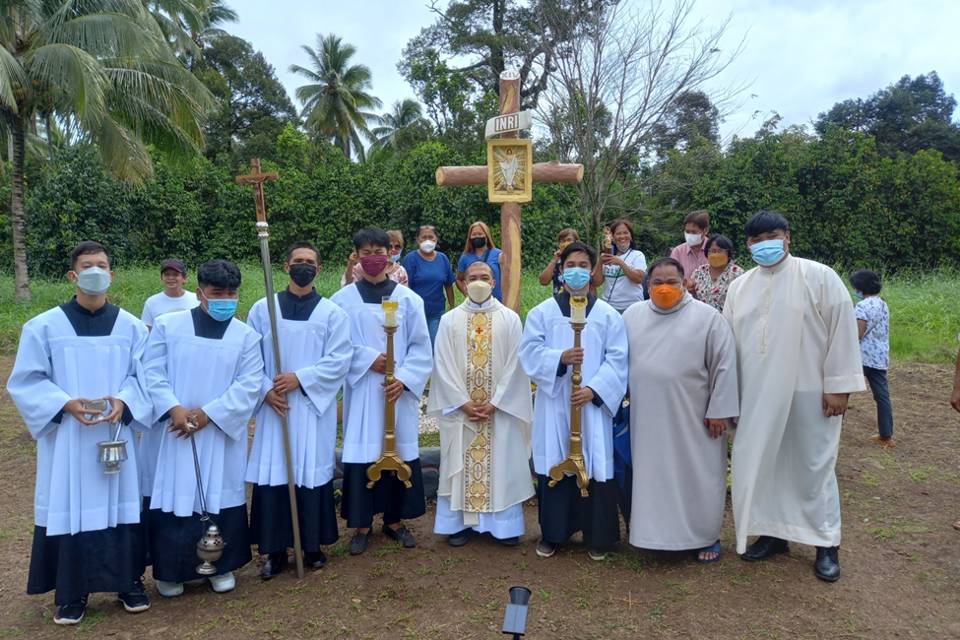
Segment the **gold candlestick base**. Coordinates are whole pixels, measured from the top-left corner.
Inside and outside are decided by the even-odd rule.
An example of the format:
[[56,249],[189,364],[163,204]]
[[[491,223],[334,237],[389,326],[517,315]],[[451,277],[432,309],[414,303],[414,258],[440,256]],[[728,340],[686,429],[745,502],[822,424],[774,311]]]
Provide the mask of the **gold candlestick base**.
[[376,482],[379,481],[383,473],[392,471],[396,473],[397,478],[404,483],[405,488],[412,488],[412,483],[410,479],[412,475],[412,471],[409,465],[400,458],[399,455],[393,452],[388,452],[383,455],[375,462],[368,467],[367,472],[368,481],[367,488],[372,489]]
[[588,497],[589,493],[588,489],[589,483],[589,479],[586,472],[584,460],[582,456],[571,456],[549,469],[550,480],[548,482],[548,487],[553,487],[564,478],[567,473],[575,476],[577,485],[580,491],[581,497]]

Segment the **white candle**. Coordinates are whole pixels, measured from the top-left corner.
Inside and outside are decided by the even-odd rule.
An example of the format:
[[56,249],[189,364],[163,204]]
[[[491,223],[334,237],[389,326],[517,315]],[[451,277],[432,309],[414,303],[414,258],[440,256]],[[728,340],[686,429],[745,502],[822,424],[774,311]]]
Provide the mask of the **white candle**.
[[586,322],[586,318],[587,298],[584,296],[572,296],[570,300],[571,306],[571,322],[581,324]]
[[382,308],[385,316],[384,323],[384,327],[398,327],[398,320],[397,315],[399,304],[398,300],[392,300],[388,297],[384,297],[382,300]]

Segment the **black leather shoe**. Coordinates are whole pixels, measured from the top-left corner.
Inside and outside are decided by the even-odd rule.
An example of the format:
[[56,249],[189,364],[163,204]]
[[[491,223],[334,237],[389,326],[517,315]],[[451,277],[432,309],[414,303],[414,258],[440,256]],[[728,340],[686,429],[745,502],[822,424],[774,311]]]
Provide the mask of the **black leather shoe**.
[[519,543],[519,539],[518,535],[513,537],[503,538],[495,538],[496,542],[502,546],[509,547],[516,547]]
[[361,533],[357,531],[350,540],[349,547],[349,553],[354,556],[359,555],[365,552],[369,543],[369,531],[365,533]]
[[829,582],[836,582],[840,577],[841,572],[839,562],[839,547],[817,547],[816,560],[814,564],[815,575],[820,579]]
[[472,535],[472,529],[466,528],[457,533],[448,536],[447,542],[450,546],[459,547],[466,545],[469,541]]
[[382,531],[386,535],[392,539],[401,543],[404,548],[412,548],[416,546],[416,540],[413,534],[406,527],[402,525],[398,528],[394,529],[387,525],[384,525]]
[[269,554],[266,560],[261,567],[260,576],[263,580],[269,580],[279,575],[286,566],[288,561],[286,551]]
[[325,566],[327,559],[322,550],[319,550],[315,552],[305,552],[304,559],[305,557],[305,564],[312,569],[316,570]]
[[789,551],[789,547],[787,541],[771,536],[761,536],[740,556],[743,560],[750,561],[761,561],[769,558],[775,555],[785,553]]

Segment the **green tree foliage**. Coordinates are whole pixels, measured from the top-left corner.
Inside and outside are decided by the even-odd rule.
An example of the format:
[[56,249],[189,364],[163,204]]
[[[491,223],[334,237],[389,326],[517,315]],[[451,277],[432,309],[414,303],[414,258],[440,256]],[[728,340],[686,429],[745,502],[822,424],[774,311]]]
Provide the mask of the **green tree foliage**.
[[203,49],[201,61],[194,67],[194,72],[212,92],[219,102],[219,109],[210,119],[206,128],[206,156],[212,158],[223,157],[231,167],[244,162],[253,157],[271,157],[278,136],[287,124],[297,122],[297,113],[283,86],[276,77],[274,69],[259,52],[254,50],[250,43],[240,38],[227,35],[216,39]]
[[412,148],[418,141],[422,141],[431,136],[432,132],[428,123],[423,119],[421,106],[415,100],[406,99],[395,102],[391,111],[376,117],[373,122],[378,125],[371,130],[373,139],[372,150],[386,150],[394,152]]
[[364,65],[350,63],[357,50],[353,45],[343,43],[341,38],[333,34],[324,36],[318,34],[316,50],[303,44],[302,49],[309,59],[309,68],[294,64],[290,66],[290,71],[306,78],[310,83],[297,88],[296,95],[303,105],[303,112],[306,127],[317,139],[330,140],[349,158],[353,152],[361,161],[365,154],[361,136],[370,137],[367,121],[376,116],[370,110],[382,107],[381,101],[370,93],[371,75],[369,68]]
[[914,153],[922,149],[938,149],[947,158],[955,161],[960,160],[960,126],[951,120],[958,101],[953,96],[946,94],[941,80],[935,71],[913,78],[906,74],[897,82],[865,99],[851,99],[838,103],[827,112],[819,115],[815,128],[822,136],[830,125],[875,136],[878,151],[884,155],[894,155],[899,152]]
[[14,0],[0,5],[0,122],[9,139],[11,163],[11,193],[10,220],[17,300],[30,298],[25,244],[24,209],[27,132],[35,129],[36,120],[64,122],[97,145],[101,159],[113,174],[132,181],[140,180],[152,170],[147,146],[181,156],[193,155],[202,145],[202,121],[205,110],[213,104],[208,90],[175,58],[158,24],[138,0],[89,0],[82,2],[37,2],[30,0]]
[[706,93],[699,90],[682,92],[673,100],[670,108],[662,119],[651,129],[654,139],[653,146],[657,154],[661,159],[669,150],[688,148],[695,137],[714,143],[719,143],[719,112]]

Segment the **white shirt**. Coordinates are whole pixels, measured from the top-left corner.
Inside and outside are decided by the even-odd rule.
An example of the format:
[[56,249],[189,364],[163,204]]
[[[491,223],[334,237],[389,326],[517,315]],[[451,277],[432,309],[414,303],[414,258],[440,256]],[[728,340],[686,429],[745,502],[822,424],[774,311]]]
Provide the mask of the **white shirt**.
[[[644,299],[644,291],[642,283],[634,283],[624,274],[623,269],[618,265],[610,264],[602,267],[604,278],[604,287],[602,299],[619,312],[622,313],[633,303]],[[628,249],[626,253],[619,256],[629,268],[646,272],[647,266],[645,255],[641,251],[634,249]]]
[[869,296],[855,305],[855,317],[859,320],[863,320],[866,324],[866,330],[860,342],[862,362],[865,367],[884,370],[888,369],[889,363],[889,310],[885,302],[878,296]]
[[188,310],[198,306],[199,302],[195,294],[186,290],[183,295],[179,297],[172,297],[167,295],[165,290],[151,296],[146,301],[141,316],[141,321],[149,327],[152,327],[157,317],[170,312],[184,310]]

